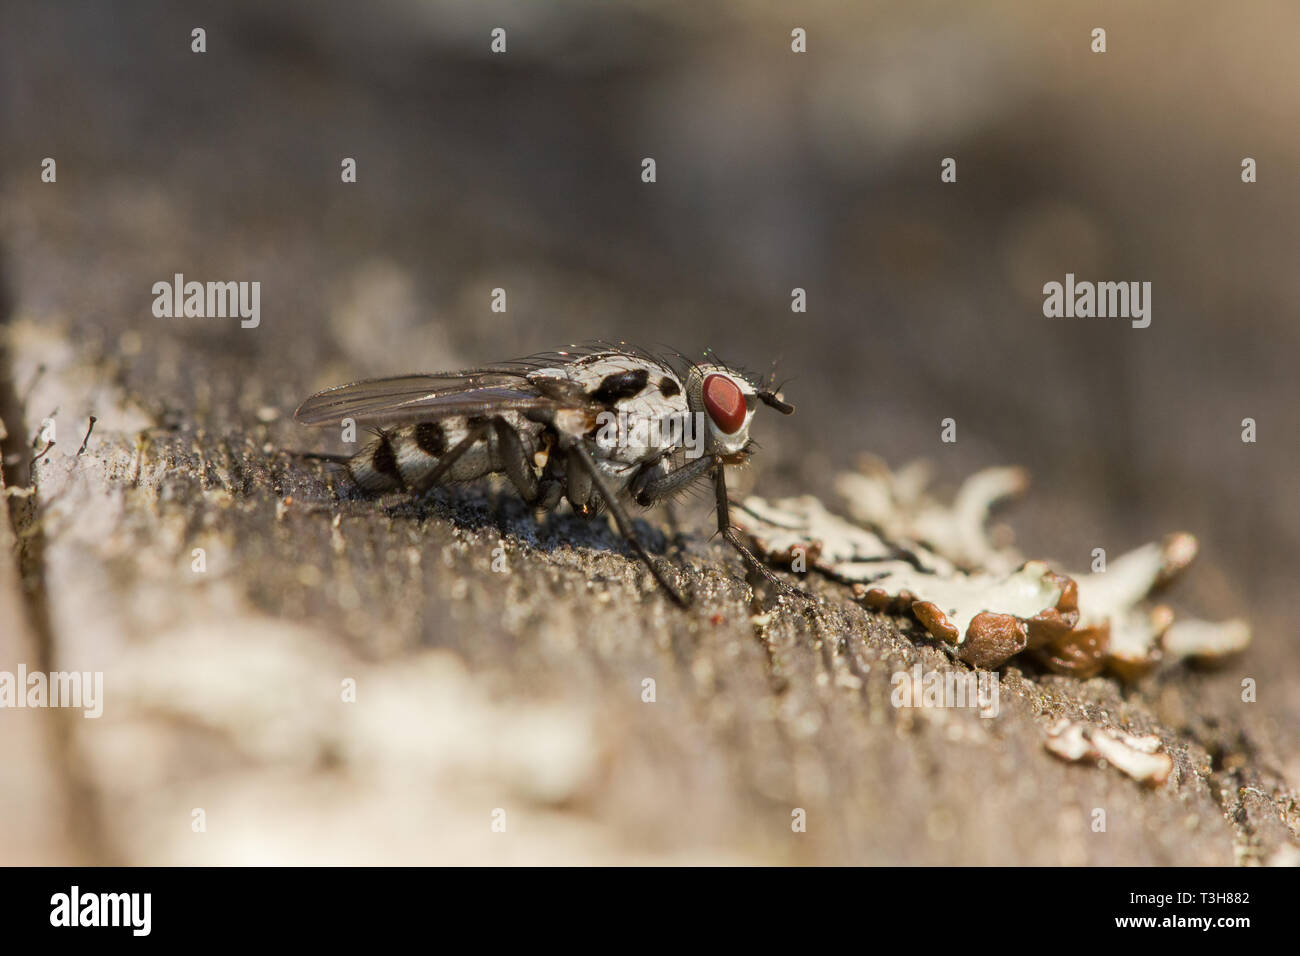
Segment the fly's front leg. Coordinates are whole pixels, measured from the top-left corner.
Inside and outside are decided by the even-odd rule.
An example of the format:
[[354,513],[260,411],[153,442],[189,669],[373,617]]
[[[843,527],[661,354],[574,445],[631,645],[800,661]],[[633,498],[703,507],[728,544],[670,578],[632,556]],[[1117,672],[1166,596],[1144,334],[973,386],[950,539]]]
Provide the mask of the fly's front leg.
[[[655,579],[675,603],[684,608],[689,606],[688,601],[665,577],[639,539],[623,506],[608,486],[581,439],[572,440],[568,453],[569,470],[573,472],[575,463],[581,469],[605,502],[619,530],[651,572]],[[575,475],[571,474],[567,477],[571,483]]]
[[681,467],[663,475],[653,476],[653,469],[658,462],[648,464],[641,470],[633,481],[630,489],[634,499],[638,504],[648,507],[660,500],[673,494],[711,472],[714,466],[714,460],[707,456],[702,456]]
[[738,551],[749,566],[784,593],[810,601],[815,600],[808,592],[787,583],[777,576],[744,545],[736,529],[730,522],[729,503],[725,481],[725,466],[720,458],[712,459],[719,533]]
[[664,503],[667,521],[671,530],[674,544],[679,549],[684,548],[684,539],[673,502],[673,495],[708,474],[712,466],[712,459],[708,457],[698,458],[683,466],[665,474],[655,473],[662,457],[643,466],[632,481],[629,489],[634,501],[643,507],[649,507],[660,502]]

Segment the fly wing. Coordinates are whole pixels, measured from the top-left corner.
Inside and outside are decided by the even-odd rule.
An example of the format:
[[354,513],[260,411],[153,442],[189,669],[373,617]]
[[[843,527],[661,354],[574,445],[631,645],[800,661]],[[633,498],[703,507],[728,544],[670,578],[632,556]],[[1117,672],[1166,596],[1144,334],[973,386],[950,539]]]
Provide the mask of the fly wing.
[[540,398],[539,393],[524,378],[483,373],[455,373],[447,375],[414,375],[368,380],[326,389],[305,400],[295,412],[295,420],[304,425],[330,425],[349,418],[361,425],[429,420],[457,414],[479,414],[491,407],[518,406]]
[[537,384],[525,374],[536,370],[525,366],[517,370],[502,366],[456,373],[413,375],[368,380],[326,389],[310,397],[299,406],[294,416],[300,424],[317,426],[336,424],[349,417],[358,425],[395,424],[434,420],[455,415],[481,415],[508,410],[521,411],[581,404],[567,389],[557,389],[544,380]]
[[607,377],[650,366],[671,372],[663,361],[625,344],[594,343],[461,372],[411,375],[368,380],[326,389],[308,398],[295,412],[295,421],[305,425],[331,425],[350,418],[358,425],[398,424],[433,420],[456,415],[481,415],[508,410],[523,411],[542,409],[598,409],[609,402],[601,397],[602,380],[596,381],[585,369],[607,363],[613,370],[600,373]]

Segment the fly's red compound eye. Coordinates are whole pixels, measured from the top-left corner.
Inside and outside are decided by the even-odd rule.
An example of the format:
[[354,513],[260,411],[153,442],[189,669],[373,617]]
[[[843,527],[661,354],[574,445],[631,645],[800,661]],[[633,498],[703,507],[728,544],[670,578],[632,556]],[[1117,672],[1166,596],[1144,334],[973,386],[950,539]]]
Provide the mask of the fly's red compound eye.
[[710,374],[703,380],[702,395],[705,407],[711,419],[725,434],[733,434],[741,428],[745,421],[747,410],[743,394],[733,380],[722,374]]

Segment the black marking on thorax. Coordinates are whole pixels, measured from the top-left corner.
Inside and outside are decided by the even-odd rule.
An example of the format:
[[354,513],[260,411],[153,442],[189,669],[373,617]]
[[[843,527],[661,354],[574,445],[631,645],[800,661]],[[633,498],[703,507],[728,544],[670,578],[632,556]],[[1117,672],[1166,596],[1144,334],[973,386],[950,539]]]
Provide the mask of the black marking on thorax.
[[588,395],[592,401],[606,405],[611,405],[622,399],[637,395],[645,388],[648,378],[648,372],[645,367],[621,372],[611,373],[603,378],[598,386]]
[[663,397],[668,398],[672,397],[680,393],[681,389],[677,382],[671,376],[664,376],[659,383],[659,388]]

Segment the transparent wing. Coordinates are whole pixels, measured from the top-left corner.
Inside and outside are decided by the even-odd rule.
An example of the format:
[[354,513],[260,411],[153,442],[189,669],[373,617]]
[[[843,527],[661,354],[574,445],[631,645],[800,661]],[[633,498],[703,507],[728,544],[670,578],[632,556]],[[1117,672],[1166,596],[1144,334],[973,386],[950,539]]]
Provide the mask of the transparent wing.
[[525,378],[522,370],[486,369],[446,374],[412,375],[369,380],[325,389],[304,401],[295,412],[295,420],[304,425],[330,425],[349,417],[359,424],[397,423],[433,420],[446,416],[486,414],[506,410],[525,410],[557,406],[557,396],[545,394]]
[[644,351],[624,344],[598,342],[540,354],[509,362],[459,372],[413,375],[368,380],[326,389],[308,398],[295,412],[295,421],[305,425],[331,425],[348,418],[361,425],[396,424],[431,420],[454,415],[477,415],[509,410],[525,411],[546,408],[585,408],[591,404],[582,386],[580,369],[586,364],[615,356],[672,371],[667,364]]

